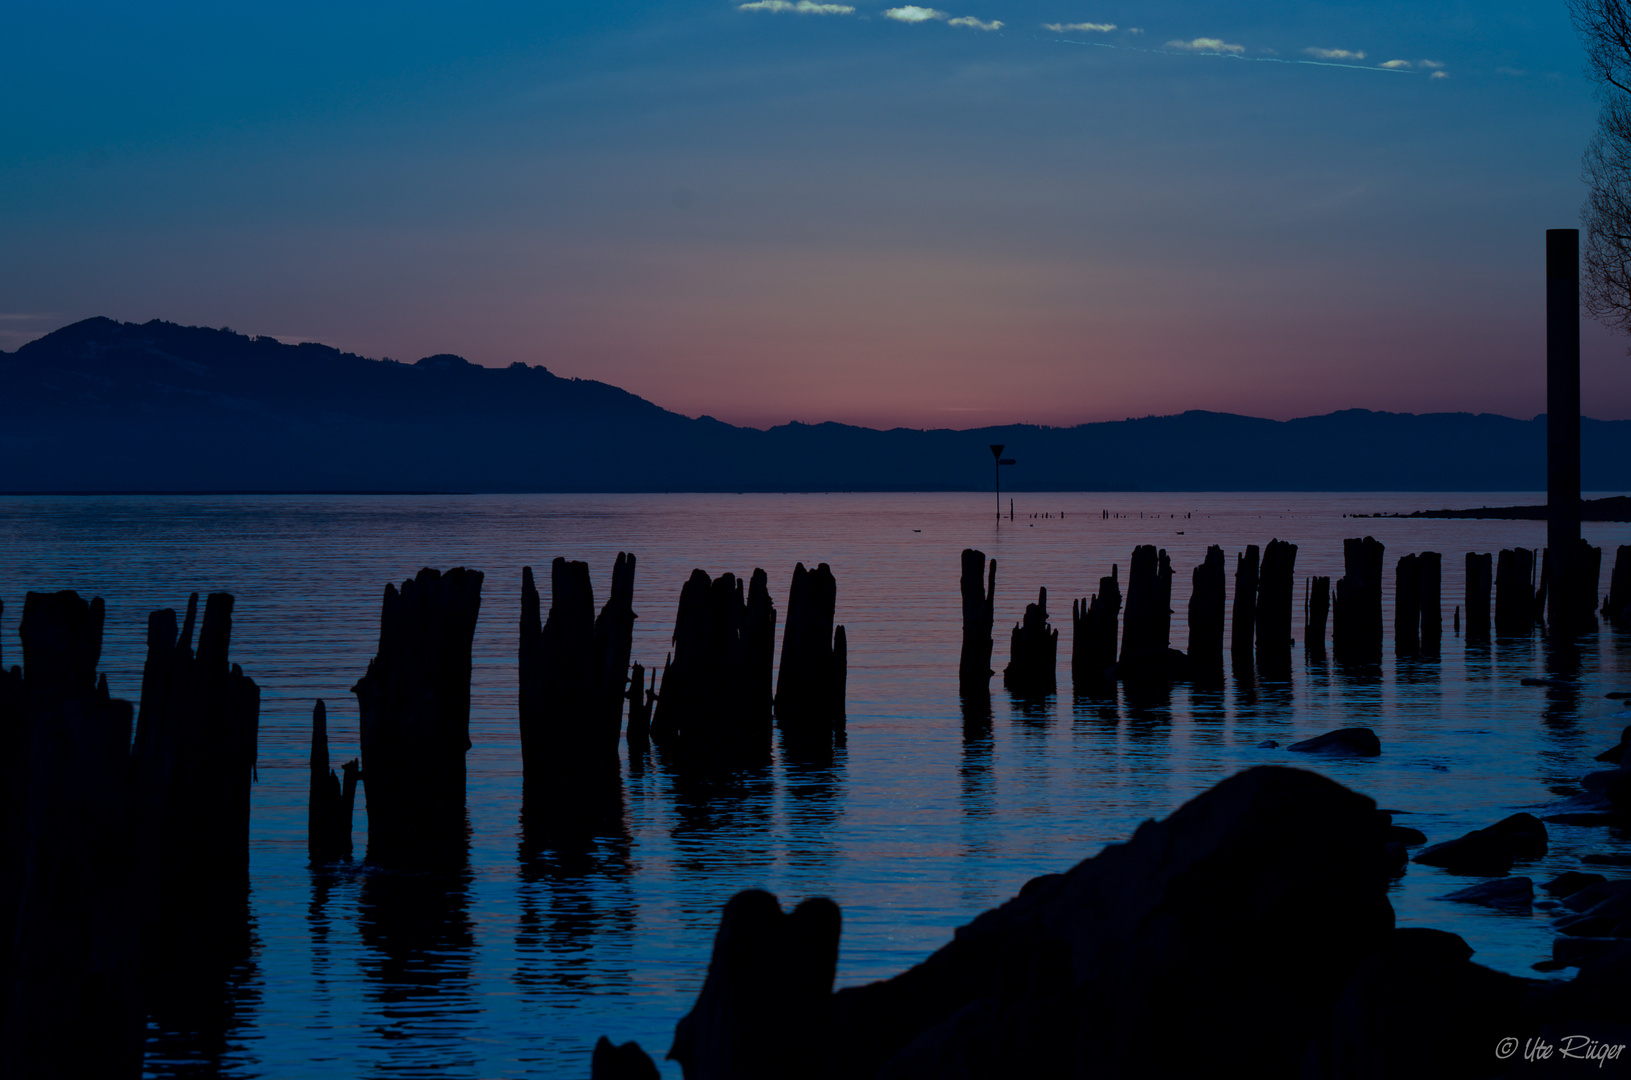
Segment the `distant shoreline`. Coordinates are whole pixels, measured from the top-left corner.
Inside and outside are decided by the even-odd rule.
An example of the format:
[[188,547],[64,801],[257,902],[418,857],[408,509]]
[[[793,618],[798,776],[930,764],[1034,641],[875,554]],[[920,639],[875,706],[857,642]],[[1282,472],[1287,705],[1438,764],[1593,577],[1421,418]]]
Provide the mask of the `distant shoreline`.
[[[1408,514],[1396,513],[1378,513],[1370,515],[1353,515],[1358,517],[1397,518],[1544,520],[1547,516],[1548,508],[1546,504],[1454,510],[1448,509],[1416,511]],[[1611,496],[1599,499],[1583,499],[1580,504],[1581,522],[1631,522],[1631,496]]]

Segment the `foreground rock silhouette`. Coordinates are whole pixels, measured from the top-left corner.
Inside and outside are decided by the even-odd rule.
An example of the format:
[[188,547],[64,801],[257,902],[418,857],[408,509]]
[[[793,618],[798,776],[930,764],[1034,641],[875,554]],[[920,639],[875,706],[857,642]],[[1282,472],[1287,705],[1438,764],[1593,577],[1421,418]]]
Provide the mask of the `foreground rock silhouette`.
[[[1237,774],[1063,874],[1036,877],[1008,902],[979,916],[924,962],[892,979],[830,993],[840,920],[831,902],[810,899],[788,916],[766,892],[741,893],[726,906],[702,995],[678,1028],[672,1052],[689,1080],[782,1076],[863,1078],[1188,1077],[1233,1074],[1287,1078],[1500,1076],[1522,1072],[1523,1060],[1496,1056],[1502,1038],[1578,1034],[1611,1043],[1630,1042],[1631,951],[1589,962],[1573,982],[1550,984],[1500,973],[1470,962],[1472,950],[1455,934],[1422,928],[1396,929],[1388,894],[1387,819],[1369,799],[1312,772],[1266,765]],[[595,1077],[638,1075],[597,1054]],[[634,1048],[624,1045],[618,1064],[632,1071]]]

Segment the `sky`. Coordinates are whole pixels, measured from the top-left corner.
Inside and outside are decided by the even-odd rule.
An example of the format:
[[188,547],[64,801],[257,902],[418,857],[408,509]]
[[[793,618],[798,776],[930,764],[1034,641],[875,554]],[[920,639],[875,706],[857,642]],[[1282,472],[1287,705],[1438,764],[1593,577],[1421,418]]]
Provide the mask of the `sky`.
[[[1544,229],[1579,225],[1581,153],[1594,128],[1597,103],[1563,2],[1204,3],[1197,0],[959,0],[944,8],[801,0],[551,3],[0,3],[9,48],[0,70],[0,349],[88,316],[215,326],[405,360],[447,351],[493,367],[520,361],[621,386],[672,410],[760,427],[792,421],[959,428],[1019,422],[1059,425],[1206,409],[1283,418],[1351,409],[1544,413]],[[1631,418],[1631,342],[1587,322],[1582,336],[1585,413],[1603,419]]]

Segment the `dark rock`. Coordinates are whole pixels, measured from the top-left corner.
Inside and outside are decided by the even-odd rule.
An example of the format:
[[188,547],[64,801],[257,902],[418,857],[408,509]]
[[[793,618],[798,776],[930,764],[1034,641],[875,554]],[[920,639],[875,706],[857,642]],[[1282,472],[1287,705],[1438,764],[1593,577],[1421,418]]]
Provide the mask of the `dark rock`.
[[668,1059],[679,1061],[686,1077],[716,1080],[753,1080],[764,1077],[813,1078],[828,1076],[833,981],[835,974],[841,918],[837,905],[824,898],[807,899],[786,915],[773,895],[757,889],[738,893],[724,908],[705,983],[693,1009],[678,1023]]
[[1336,755],[1367,756],[1379,756],[1381,752],[1380,742],[1373,730],[1366,727],[1355,727],[1335,730],[1310,739],[1291,744],[1287,749],[1296,752]]
[[1276,740],[1268,739],[1256,744],[1256,748],[1261,749],[1271,749],[1278,748],[1280,744]]
[[[1620,936],[1618,929],[1621,924],[1631,920],[1631,890],[1621,890],[1590,897],[1596,901],[1583,908],[1572,902],[1567,906],[1579,913],[1558,918],[1553,924],[1559,931],[1570,936],[1599,936],[1603,937]],[[1588,890],[1582,890],[1573,897],[1582,897]]]
[[[1240,773],[1056,879],[1042,879],[1021,896],[979,917],[925,962],[890,980],[835,994],[838,1054],[833,1075],[906,1077],[963,1076],[1207,1075],[1218,1061],[1252,1061],[1257,1075],[1292,1075],[1309,1034],[1321,1027],[1358,964],[1386,943],[1392,926],[1381,824],[1370,801],[1312,772],[1265,766]],[[1158,1045],[1162,1059],[1152,1065],[1149,1054]]]
[[1496,972],[1471,962],[1472,949],[1456,934],[1425,928],[1396,929],[1382,949],[1359,967],[1334,1009],[1328,1028],[1310,1044],[1300,1074],[1303,1080],[1355,1080],[1359,1078],[1470,1077],[1487,1075],[1483,1067],[1497,1041],[1521,1027],[1522,1009],[1532,984],[1527,980]]
[[1482,905],[1503,910],[1528,912],[1532,905],[1534,893],[1532,880],[1527,877],[1512,877],[1484,882],[1445,894],[1441,899]]
[[1490,876],[1506,874],[1516,860],[1538,858],[1548,851],[1545,825],[1531,814],[1518,813],[1486,828],[1474,831],[1456,839],[1429,846],[1415,856],[1414,862],[1441,867],[1455,874]]
[[1576,871],[1566,871],[1541,886],[1544,891],[1553,897],[1565,897],[1591,885],[1601,883],[1607,880],[1603,875]]
[[1406,846],[1414,846],[1425,844],[1427,839],[1426,835],[1419,830],[1407,826],[1389,825],[1386,834],[1388,841],[1402,844]]
[[1631,726],[1627,726],[1622,732],[1619,743],[1600,754],[1596,755],[1595,760],[1612,764],[1622,764],[1624,760],[1624,754],[1626,746],[1631,744]]
[[591,1080],[658,1080],[660,1074],[656,1065],[635,1040],[614,1046],[606,1036],[601,1036],[594,1047],[591,1064]]

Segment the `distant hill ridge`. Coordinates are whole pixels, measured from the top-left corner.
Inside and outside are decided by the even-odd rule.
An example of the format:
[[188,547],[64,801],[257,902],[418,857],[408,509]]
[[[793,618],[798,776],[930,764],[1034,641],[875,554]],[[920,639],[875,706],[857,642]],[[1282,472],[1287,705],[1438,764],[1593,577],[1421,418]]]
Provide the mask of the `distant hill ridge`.
[[[783,425],[764,431],[682,416],[604,382],[557,377],[541,365],[486,368],[447,353],[408,363],[370,359],[314,343],[291,344],[214,329],[90,318],[0,355],[0,491],[220,490],[678,491],[987,490],[992,480],[988,443],[1005,443],[1019,464],[1004,471],[1005,490],[1533,490],[1545,487],[1545,421],[1466,413],[1413,415],[1351,410],[1286,422],[1204,411],[1061,428],[1018,424],[971,430],[870,429],[833,423]],[[1582,422],[1584,486],[1590,490],[1631,489],[1631,420]]]

